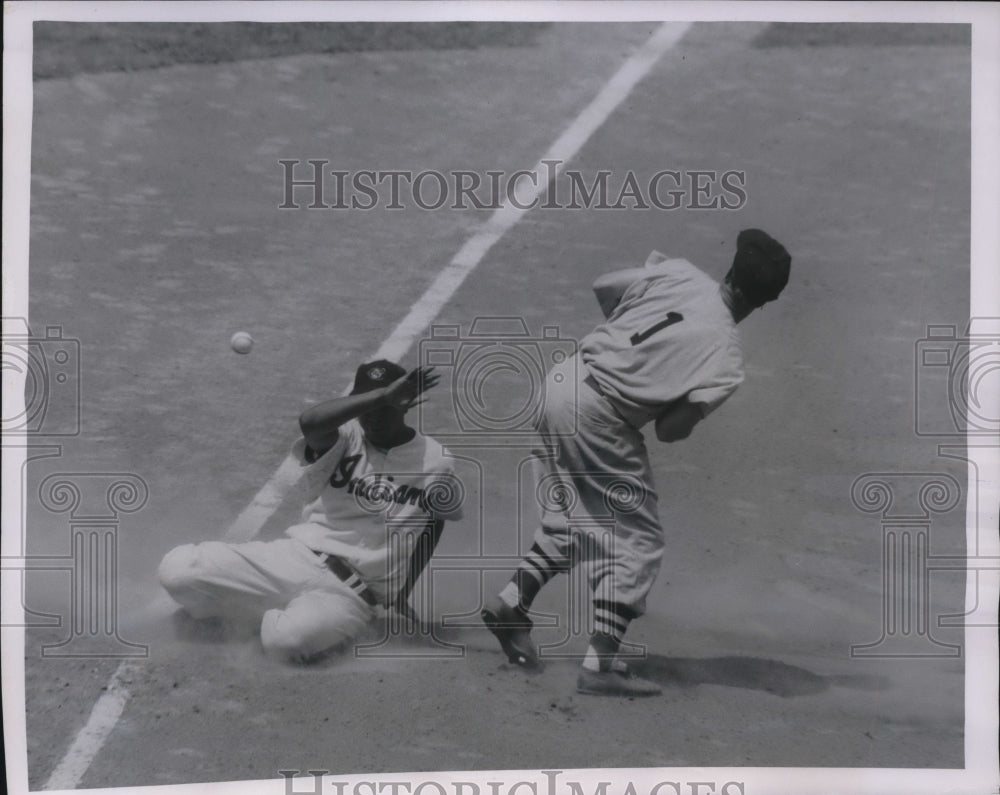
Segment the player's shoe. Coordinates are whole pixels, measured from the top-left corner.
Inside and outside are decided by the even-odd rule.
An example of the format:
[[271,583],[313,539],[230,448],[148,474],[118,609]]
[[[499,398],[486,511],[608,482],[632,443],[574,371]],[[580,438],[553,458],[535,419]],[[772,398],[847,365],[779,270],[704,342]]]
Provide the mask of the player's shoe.
[[593,671],[581,667],[577,681],[577,693],[601,696],[612,696],[632,698],[653,696],[661,694],[662,690],[656,683],[636,676],[630,672],[626,666],[616,661],[614,668],[609,671]]
[[522,611],[511,607],[501,600],[496,599],[485,607],[480,614],[486,626],[499,642],[510,663],[532,670],[541,669],[541,663],[530,637],[530,632],[533,626],[531,619]]

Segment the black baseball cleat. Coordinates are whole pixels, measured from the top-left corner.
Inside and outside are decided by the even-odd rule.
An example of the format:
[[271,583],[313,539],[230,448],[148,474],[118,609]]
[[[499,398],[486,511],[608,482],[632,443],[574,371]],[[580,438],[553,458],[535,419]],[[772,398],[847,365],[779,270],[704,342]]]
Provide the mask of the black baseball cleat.
[[636,676],[630,672],[628,668],[619,664],[613,670],[597,672],[582,668],[577,678],[577,693],[602,696],[612,696],[632,698],[653,696],[661,694],[662,690],[659,685]]
[[499,642],[509,662],[529,670],[538,670],[542,667],[530,635],[533,624],[529,617],[522,611],[511,607],[501,600],[497,599],[484,608],[480,615],[486,626]]

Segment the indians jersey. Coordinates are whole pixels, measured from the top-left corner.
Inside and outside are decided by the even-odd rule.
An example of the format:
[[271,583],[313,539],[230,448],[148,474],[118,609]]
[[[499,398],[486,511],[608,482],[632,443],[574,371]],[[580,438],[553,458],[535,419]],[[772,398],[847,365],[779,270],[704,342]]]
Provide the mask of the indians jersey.
[[735,321],[720,294],[720,285],[685,259],[669,259],[654,250],[646,261],[648,273],[631,284],[603,323],[581,341],[581,358],[605,395],[636,429],[658,416],[669,403],[682,398],[699,405],[706,416],[732,394],[744,378],[742,347]]
[[302,513],[302,523],[288,528],[287,534],[301,541],[314,550],[338,556],[346,560],[378,596],[392,595],[403,584],[417,538],[437,520],[460,518],[463,491],[439,442],[418,433],[411,442],[386,450],[376,447],[368,441],[357,421],[353,419],[340,427],[336,444],[317,458],[301,438],[293,448],[293,455],[309,469],[306,475],[307,501]]

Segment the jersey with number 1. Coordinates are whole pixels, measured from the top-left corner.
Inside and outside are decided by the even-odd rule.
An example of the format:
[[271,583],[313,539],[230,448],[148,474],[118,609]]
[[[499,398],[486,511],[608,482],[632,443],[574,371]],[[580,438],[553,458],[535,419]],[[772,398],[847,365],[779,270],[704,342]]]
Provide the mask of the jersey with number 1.
[[742,347],[736,324],[720,293],[720,285],[685,259],[669,259],[654,250],[645,263],[649,272],[630,284],[605,321],[581,341],[581,357],[602,391],[629,423],[638,429],[661,413],[667,404],[682,398],[699,405],[705,416],[732,395],[744,378]]

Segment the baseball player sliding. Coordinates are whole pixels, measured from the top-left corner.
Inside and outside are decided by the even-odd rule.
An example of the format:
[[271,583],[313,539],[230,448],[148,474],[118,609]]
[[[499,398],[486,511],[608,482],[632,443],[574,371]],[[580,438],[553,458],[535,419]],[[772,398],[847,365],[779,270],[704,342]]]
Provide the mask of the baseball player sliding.
[[[647,452],[640,429],[653,421],[657,440],[671,443],[687,438],[695,425],[727,399],[745,378],[738,323],[764,304],[777,298],[788,281],[791,259],[784,247],[760,229],[740,231],[733,263],[721,285],[687,261],[652,252],[644,267],[621,270],[600,277],[592,287],[606,320],[581,341],[578,357],[555,366],[548,375],[540,431],[545,445],[555,452],[548,471],[579,503],[572,516],[558,505],[544,507],[534,543],[508,584],[482,611],[482,617],[511,662],[531,669],[541,663],[530,636],[532,625],[528,612],[540,589],[558,573],[582,566],[593,591],[594,626],[576,686],[581,693],[632,697],[659,694],[659,685],[632,675],[624,661],[616,658],[630,622],[644,613],[645,599],[659,570],[664,546]],[[623,508],[615,512],[615,496],[606,486],[615,480],[637,487]],[[607,516],[610,508],[616,518],[610,532],[593,530],[601,524],[579,518]]]
[[355,637],[375,617],[377,605],[392,608],[411,619],[417,619],[408,596],[437,543],[445,521],[461,517],[461,490],[439,443],[405,424],[404,414],[423,400],[422,394],[438,382],[431,368],[419,368],[409,373],[396,364],[381,359],[359,367],[351,394],[310,407],[299,417],[303,436],[292,450],[304,468],[308,493],[301,523],[287,529],[284,539],[234,544],[213,541],[176,547],[165,556],[158,569],[159,580],[175,601],[196,619],[213,617],[260,620],[260,639],[265,650],[296,661],[306,661]]

